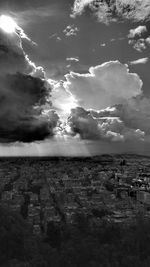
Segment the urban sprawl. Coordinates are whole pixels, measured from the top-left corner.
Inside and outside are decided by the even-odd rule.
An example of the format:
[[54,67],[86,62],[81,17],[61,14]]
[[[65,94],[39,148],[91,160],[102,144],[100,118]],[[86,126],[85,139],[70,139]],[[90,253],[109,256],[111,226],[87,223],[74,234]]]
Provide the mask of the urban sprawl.
[[76,214],[83,214],[87,216],[93,225],[100,225],[102,220],[111,221],[118,223],[128,223],[132,222],[139,211],[146,217],[150,217],[150,158],[148,157],[133,155],[104,155],[91,158],[7,158],[0,159],[0,201],[1,205],[5,205],[12,210],[19,212],[32,228],[34,234],[39,235],[46,235],[48,224],[52,222],[58,224],[65,223],[74,224]]

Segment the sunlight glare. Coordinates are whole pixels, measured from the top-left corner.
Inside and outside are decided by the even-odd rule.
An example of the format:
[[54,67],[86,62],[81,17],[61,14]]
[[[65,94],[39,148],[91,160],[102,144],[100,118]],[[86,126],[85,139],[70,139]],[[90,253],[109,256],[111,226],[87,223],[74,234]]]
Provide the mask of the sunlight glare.
[[17,28],[18,27],[16,22],[10,17],[5,15],[1,15],[0,18],[0,28],[7,33],[15,33],[15,32]]
[[69,114],[71,111],[71,109],[76,108],[77,105],[76,104],[74,101],[74,100],[71,99],[68,103],[65,103],[61,104],[61,108],[64,113]]

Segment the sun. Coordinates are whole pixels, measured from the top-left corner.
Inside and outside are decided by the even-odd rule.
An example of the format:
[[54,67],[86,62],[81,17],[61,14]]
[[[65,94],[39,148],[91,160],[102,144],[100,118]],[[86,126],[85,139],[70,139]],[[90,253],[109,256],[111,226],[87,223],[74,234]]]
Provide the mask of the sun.
[[0,18],[0,28],[7,33],[15,33],[16,30],[18,26],[17,25],[15,21],[10,17],[5,15],[1,15]]

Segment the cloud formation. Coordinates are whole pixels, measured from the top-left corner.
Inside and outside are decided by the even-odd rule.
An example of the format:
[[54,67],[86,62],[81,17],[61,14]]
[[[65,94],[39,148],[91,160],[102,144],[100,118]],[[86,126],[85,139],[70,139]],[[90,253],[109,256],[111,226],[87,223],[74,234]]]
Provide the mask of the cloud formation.
[[139,52],[142,52],[147,48],[146,43],[144,38],[139,38],[141,39],[133,40],[135,39],[130,39],[128,43],[130,44],[128,45],[130,45],[136,50]]
[[147,32],[147,27],[145,26],[139,26],[133,29],[130,29],[128,36],[129,40],[128,43],[133,46],[133,48],[139,52],[141,52],[146,49],[147,49],[147,48],[150,44],[150,37],[145,36],[145,35]]
[[[71,72],[65,76],[66,80],[58,82],[53,80],[46,81],[44,71],[42,67],[37,67],[28,57],[23,50],[22,45],[21,37],[17,34],[10,36],[1,31],[0,64],[1,69],[0,78],[0,101],[1,105],[0,118],[1,123],[0,128],[0,141],[5,143],[17,141],[22,142],[31,142],[55,135],[56,137],[61,136],[67,137],[71,136],[75,138],[78,137],[85,140],[104,140],[110,142],[125,142],[133,139],[143,141],[146,129],[140,126],[140,122],[135,125],[128,125],[127,115],[123,117],[124,112],[123,107],[129,103],[129,99],[141,94],[142,82],[137,74],[130,73],[127,65],[124,65],[117,61],[107,62],[101,65],[89,68],[89,73],[83,74],[75,73]],[[115,105],[121,105],[122,109],[117,109]],[[74,60],[74,58],[68,58],[68,62]],[[110,116],[110,113],[114,113],[114,117]],[[116,115],[116,109],[119,114]]]
[[88,6],[91,11],[97,18],[100,22],[107,24],[113,21],[130,20],[137,22],[146,21],[150,20],[150,4],[149,0],[103,0],[105,1],[97,0],[75,0],[74,3],[71,16],[74,17],[78,15],[81,15]]
[[[70,138],[74,139],[91,140],[103,140],[106,142],[126,142],[134,140],[142,142],[149,133],[148,124],[149,126],[149,101],[146,99],[138,99],[137,95],[142,95],[142,82],[138,75],[134,73],[130,73],[127,65],[122,64],[118,61],[112,61],[90,68],[88,73],[83,74],[72,72],[65,76],[66,80],[62,81],[47,80],[43,68],[34,64],[25,53],[23,49],[22,42],[23,36],[16,32],[11,35],[7,34],[1,30],[0,35],[0,103],[1,107],[0,114],[0,142],[33,142],[36,140],[41,140],[53,136],[56,141],[60,136],[66,140]],[[79,58],[66,58],[67,61],[73,61],[77,62]],[[135,64],[143,63],[147,60],[144,58]]]
[[127,126],[125,122],[118,117],[103,117],[101,113],[95,112],[91,110],[86,110],[80,107],[78,107],[74,109],[73,108],[70,115],[68,119],[69,130],[69,134],[76,135],[80,135],[81,139],[100,140],[110,141],[115,142],[123,142],[135,140],[140,141],[144,141],[145,133],[145,132],[137,128],[138,129],[131,128]]
[[51,80],[49,79],[48,81],[52,89],[51,93],[52,107],[57,111],[59,115],[62,119],[67,118],[71,111],[71,109],[76,107],[77,105],[76,101],[74,97],[64,86],[64,81],[56,82],[58,81]]
[[90,111],[93,117],[101,120],[105,118],[107,119],[114,120],[114,118],[124,123],[124,124],[127,128],[135,130],[140,129],[140,131],[145,133],[146,137],[150,135],[150,127],[149,129],[150,121],[150,98],[145,98],[142,94],[138,96],[131,98],[127,101],[122,104],[116,105],[113,106],[113,107],[98,111],[94,110]]
[[74,61],[75,62],[79,62],[79,58],[77,57],[70,57],[65,59],[67,60],[65,61],[70,61],[70,62]]
[[142,36],[146,31],[147,33],[147,27],[145,26],[139,26],[133,29],[130,29],[128,36],[128,38],[132,38],[131,39],[133,38]]
[[123,103],[128,99],[133,97],[141,93],[142,82],[137,74],[130,73],[127,65],[122,64],[118,61],[111,61],[97,66],[89,68],[89,73],[83,74],[72,72],[66,75],[66,81],[64,84],[65,89],[71,93],[75,98],[79,106],[81,106],[86,109],[94,109],[98,110],[103,109],[110,106]]
[[79,31],[78,27],[74,25],[69,25],[63,30],[63,34],[64,33],[66,37],[76,36]]
[[18,141],[29,142],[37,140],[42,140],[48,136],[53,135],[53,128],[57,126],[58,117],[55,113],[47,114],[44,111],[47,104],[50,110],[50,89],[48,84],[45,79],[45,74],[42,67],[36,67],[34,63],[30,61],[28,57],[25,53],[22,47],[22,38],[19,33],[15,32],[11,34],[6,33],[1,28],[0,33],[0,103],[1,107],[0,112],[0,142],[11,142]]
[[[79,137],[84,140],[91,140],[95,141],[97,140],[107,142],[128,143],[132,142],[141,144],[147,140],[150,135],[149,124],[150,126],[150,111],[149,109],[150,99],[146,98],[142,96],[142,82],[137,74],[130,73],[127,65],[124,65],[117,61],[113,61],[102,64],[102,65],[90,68],[89,73],[84,74],[72,73],[66,75],[66,82],[62,82],[62,88],[68,92],[70,92],[76,101],[76,107],[72,108],[71,112],[66,123],[63,126],[63,134],[75,137]],[[134,64],[147,63],[147,58],[142,58],[132,63]]]
[[141,58],[130,62],[130,65],[145,64],[149,61],[149,58],[147,57],[144,58]]
[[139,96],[135,98],[132,98],[127,102],[122,105],[119,105],[116,110],[120,117],[128,126],[128,127],[136,129],[138,128],[145,132],[147,134],[145,135],[150,135],[150,127],[149,129],[150,121],[150,98],[148,98],[141,96]]

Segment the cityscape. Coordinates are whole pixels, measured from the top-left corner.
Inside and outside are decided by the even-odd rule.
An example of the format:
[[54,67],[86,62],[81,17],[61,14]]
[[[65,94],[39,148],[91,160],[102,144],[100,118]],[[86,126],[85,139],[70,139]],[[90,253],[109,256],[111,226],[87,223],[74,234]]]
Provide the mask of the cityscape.
[[75,214],[80,213],[88,215],[92,223],[99,225],[102,218],[106,220],[111,220],[117,223],[130,223],[140,210],[146,216],[150,216],[150,158],[133,155],[122,155],[114,156],[105,155],[92,158],[40,158],[4,158],[0,160],[0,200],[2,205],[7,205],[12,210],[21,213],[23,217],[32,227],[34,235],[46,235],[48,224],[52,222],[60,224],[63,222],[70,223],[74,223]]
[[149,248],[150,236],[149,232],[150,216],[150,157],[131,154],[105,154],[100,156],[90,157],[12,157],[0,158],[0,210],[1,214],[0,221],[0,254],[1,262],[0,266],[5,267],[28,267],[32,266],[47,267],[51,266],[54,267],[87,266],[91,267],[101,266],[116,267],[120,266],[127,267],[132,266],[133,262],[137,262],[137,266],[149,266]]

